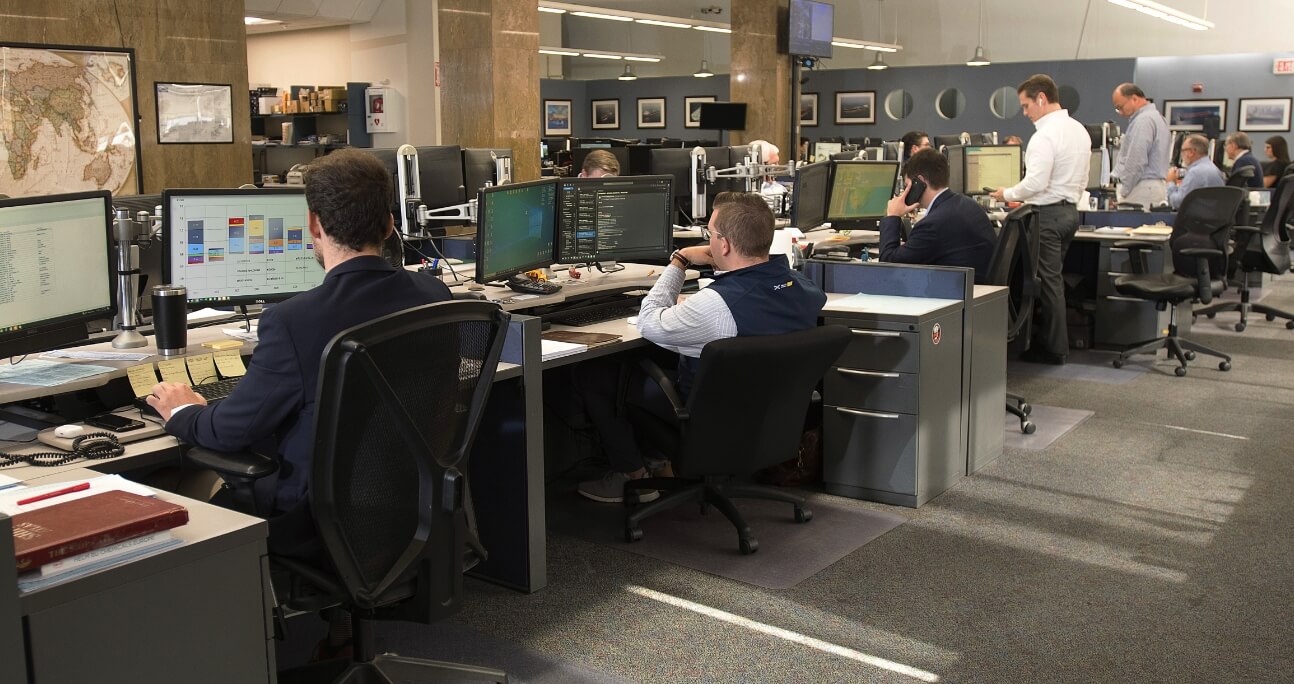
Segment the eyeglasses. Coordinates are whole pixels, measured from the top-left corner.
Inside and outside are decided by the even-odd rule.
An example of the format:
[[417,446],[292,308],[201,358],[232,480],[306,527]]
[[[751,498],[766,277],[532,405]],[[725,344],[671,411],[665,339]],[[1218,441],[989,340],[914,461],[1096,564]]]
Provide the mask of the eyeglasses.
[[712,231],[707,227],[701,227],[701,235],[704,240],[710,240],[712,235],[715,237],[719,237],[722,238],[726,236],[716,231]]

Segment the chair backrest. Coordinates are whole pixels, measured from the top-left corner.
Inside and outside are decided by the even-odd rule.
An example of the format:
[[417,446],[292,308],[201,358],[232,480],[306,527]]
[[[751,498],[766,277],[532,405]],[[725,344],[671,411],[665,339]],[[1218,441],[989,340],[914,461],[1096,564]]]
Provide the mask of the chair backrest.
[[1223,256],[1212,257],[1207,261],[1211,280],[1224,280],[1226,273],[1226,259],[1227,245],[1238,208],[1246,196],[1246,192],[1239,187],[1217,186],[1196,189],[1187,194],[1177,212],[1170,239],[1175,274],[1195,278],[1197,274],[1197,258],[1180,253],[1185,248],[1206,248],[1219,250]]
[[330,556],[356,607],[368,610],[408,596],[408,580],[418,578],[412,609],[425,622],[457,609],[468,529],[466,461],[494,379],[509,316],[494,303],[454,300],[406,310],[340,332],[323,352],[318,390],[310,496],[315,521]]
[[1040,285],[1038,269],[1040,251],[1039,232],[1039,216],[1036,207],[1027,204],[1019,207],[1009,213],[1000,232],[985,281],[988,285],[1007,286],[1010,290],[1007,338],[1008,342],[1018,339],[1031,321],[1034,304]]
[[1233,187],[1245,187],[1249,185],[1250,181],[1255,175],[1254,167],[1250,166],[1245,166],[1230,173],[1226,179],[1225,185]]
[[1290,251],[1290,224],[1294,219],[1294,174],[1280,177],[1272,194],[1271,203],[1264,215],[1261,224],[1258,239],[1251,239],[1244,253],[1244,267],[1248,270],[1259,270],[1278,275],[1289,271],[1291,266]]
[[689,415],[675,469],[682,476],[745,474],[794,457],[801,436],[802,424],[813,390],[850,341],[850,331],[842,326],[823,326],[786,334],[754,337],[737,337],[711,342],[704,347],[687,403]]

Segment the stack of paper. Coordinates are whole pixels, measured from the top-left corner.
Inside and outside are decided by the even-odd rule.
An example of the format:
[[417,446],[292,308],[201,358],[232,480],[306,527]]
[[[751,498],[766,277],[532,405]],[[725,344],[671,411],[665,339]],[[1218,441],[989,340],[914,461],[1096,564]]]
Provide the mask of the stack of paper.
[[541,339],[541,356],[544,361],[571,355],[581,352],[587,349],[588,345],[556,341],[556,340]]

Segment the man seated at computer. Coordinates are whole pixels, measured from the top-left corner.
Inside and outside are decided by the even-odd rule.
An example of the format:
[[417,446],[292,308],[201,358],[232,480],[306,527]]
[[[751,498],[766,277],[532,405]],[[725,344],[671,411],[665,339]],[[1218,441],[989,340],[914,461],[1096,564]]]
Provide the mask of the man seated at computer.
[[579,177],[584,178],[597,178],[611,176],[619,176],[620,170],[619,162],[611,152],[603,149],[594,149],[585,157]]
[[[936,150],[925,148],[914,153],[902,170],[908,188],[917,183],[926,186],[915,203],[908,204],[905,193],[890,200],[887,206],[887,215],[880,223],[880,259],[887,262],[966,267],[974,269],[977,284],[986,275],[996,242],[996,237],[985,211],[972,199],[948,189],[950,169],[947,159]],[[924,217],[912,225],[907,241],[901,242],[902,218],[919,206],[928,210]]]
[[1228,136],[1224,145],[1225,154],[1232,162],[1230,174],[1234,176],[1243,169],[1250,168],[1253,175],[1248,178],[1244,185],[1250,188],[1263,188],[1263,169],[1252,152],[1252,141],[1246,133],[1237,132]]
[[[671,255],[670,263],[641,304],[637,327],[643,337],[664,348],[679,353],[676,385],[684,398],[689,394],[702,350],[711,341],[738,336],[776,335],[814,327],[827,295],[797,272],[789,270],[785,258],[769,259],[774,229],[774,216],[762,198],[755,194],[726,192],[717,195],[706,234],[707,243],[677,250]],[[596,377],[590,372],[577,379],[585,392],[599,396],[585,396],[586,411],[601,439],[612,470],[601,479],[580,483],[579,494],[600,502],[622,502],[625,481],[667,473],[668,462],[648,463],[635,439],[631,423],[615,409],[618,374],[604,367]],[[628,381],[626,401],[666,420],[673,413],[654,382],[636,373]],[[712,264],[715,270],[714,283],[680,303],[679,298],[687,267]],[[654,491],[640,493],[640,501],[652,501],[660,495]]]
[[327,274],[321,285],[266,310],[260,318],[258,344],[245,375],[229,397],[210,405],[187,385],[167,382],[156,384],[147,400],[161,415],[168,433],[190,443],[222,452],[276,447],[281,460],[271,513],[277,517],[271,527],[270,544],[276,551],[296,555],[295,550],[315,539],[307,498],[316,392],[321,355],[328,342],[340,331],[391,313],[452,298],[447,287],[438,280],[394,268],[380,255],[383,242],[394,231],[389,199],[393,193],[390,175],[375,157],[355,150],[341,150],[316,160],[308,166],[304,177],[308,227],[315,245],[315,257]]
[[1180,173],[1177,167],[1168,168],[1166,178],[1168,183],[1167,198],[1171,207],[1175,210],[1180,206],[1183,198],[1193,190],[1198,188],[1224,185],[1223,174],[1208,157],[1208,141],[1203,135],[1194,134],[1187,137],[1183,142],[1181,150],[1181,161],[1186,173]]

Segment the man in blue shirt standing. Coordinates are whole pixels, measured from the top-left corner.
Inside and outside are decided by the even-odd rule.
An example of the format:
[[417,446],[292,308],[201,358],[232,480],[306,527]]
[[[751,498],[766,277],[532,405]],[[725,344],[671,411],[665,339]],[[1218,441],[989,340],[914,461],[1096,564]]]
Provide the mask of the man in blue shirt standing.
[[1114,90],[1112,101],[1116,112],[1129,118],[1127,129],[1123,135],[1118,159],[1112,174],[1119,179],[1118,201],[1139,204],[1146,208],[1166,203],[1165,175],[1170,163],[1171,135],[1165,120],[1139,87],[1131,83],[1123,83]]
[[1252,142],[1248,135],[1242,132],[1230,134],[1226,140],[1224,149],[1228,158],[1233,160],[1230,173],[1232,177],[1245,168],[1253,168],[1253,173],[1242,186],[1253,188],[1264,188],[1263,177],[1263,169],[1252,153]]
[[1181,161],[1186,170],[1184,174],[1179,174],[1178,168],[1169,168],[1166,178],[1170,184],[1167,190],[1167,198],[1174,211],[1181,205],[1183,198],[1196,188],[1220,186],[1224,184],[1221,171],[1208,159],[1208,141],[1203,135],[1193,134],[1184,139],[1181,151]]

